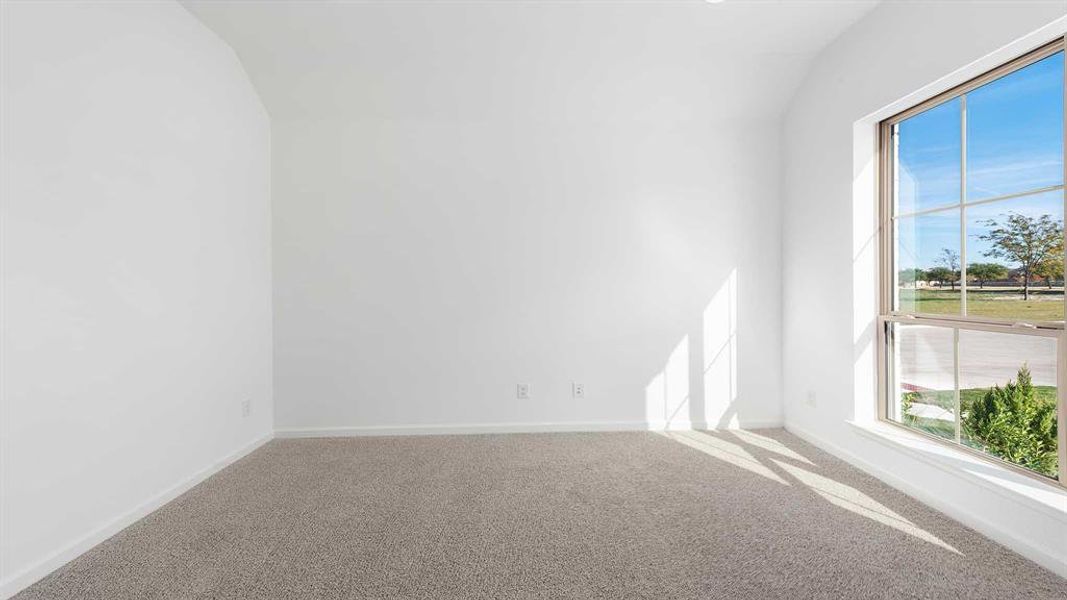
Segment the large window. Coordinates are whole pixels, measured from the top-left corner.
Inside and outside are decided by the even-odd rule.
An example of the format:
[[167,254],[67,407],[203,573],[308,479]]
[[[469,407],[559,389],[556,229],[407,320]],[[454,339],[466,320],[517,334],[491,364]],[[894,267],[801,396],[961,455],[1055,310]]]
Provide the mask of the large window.
[[1060,423],[1067,395],[1067,340],[1064,333],[1065,210],[1064,119],[1065,78],[1064,43],[1061,39],[881,123],[880,191],[882,222],[882,374],[879,415],[884,419],[1051,481],[1067,482],[1067,433]]

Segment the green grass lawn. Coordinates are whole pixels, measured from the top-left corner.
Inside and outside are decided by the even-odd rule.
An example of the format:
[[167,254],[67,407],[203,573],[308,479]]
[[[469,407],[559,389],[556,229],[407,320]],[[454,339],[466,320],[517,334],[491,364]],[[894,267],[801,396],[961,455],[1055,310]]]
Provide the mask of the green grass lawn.
[[954,423],[938,419],[907,416],[903,423],[909,427],[946,439],[955,440],[955,428]]
[[[1031,300],[1023,300],[1021,288],[991,288],[981,289],[972,287],[968,289],[968,315],[1010,319],[1024,319],[1034,321],[1064,321],[1064,293],[1062,287],[1048,288],[1041,286],[1031,288]],[[955,290],[934,288],[930,289],[911,289],[901,288],[899,292],[899,308],[904,311],[934,314],[950,314],[959,315],[961,311],[960,290]]]
[[[913,392],[914,402],[935,405],[948,410],[954,410],[954,390],[931,390],[920,392]],[[1047,401],[1056,403],[1057,398],[1057,388],[1053,386],[1033,386],[1035,399],[1041,402]],[[965,408],[970,405],[973,401],[983,397],[989,388],[960,389],[961,405]]]

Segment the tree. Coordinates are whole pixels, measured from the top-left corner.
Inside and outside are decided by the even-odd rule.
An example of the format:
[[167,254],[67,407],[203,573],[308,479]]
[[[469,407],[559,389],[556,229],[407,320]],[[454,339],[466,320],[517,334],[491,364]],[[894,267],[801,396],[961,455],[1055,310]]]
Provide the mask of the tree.
[[1061,252],[1052,256],[1038,265],[1034,272],[1035,275],[1045,279],[1047,287],[1051,289],[1053,280],[1062,280],[1064,277],[1064,262],[1063,253]]
[[926,273],[931,280],[938,282],[939,286],[943,286],[943,283],[955,279],[955,273],[947,267],[935,267],[930,269]]
[[968,275],[979,282],[980,288],[984,288],[985,281],[1000,279],[1008,276],[1008,268],[1002,265],[995,263],[973,263],[968,266]]
[[898,275],[898,282],[901,284],[912,284],[919,281],[923,281],[927,280],[927,274],[924,270],[916,268],[907,268],[900,271]]
[[959,277],[960,269],[960,259],[959,254],[947,248],[943,248],[936,263],[948,270],[952,274],[948,278],[951,284],[951,289],[954,290],[956,281]]
[[987,233],[978,236],[980,240],[991,242],[992,246],[984,255],[990,257],[1007,259],[1018,264],[1023,274],[1024,299],[1029,300],[1029,282],[1040,266],[1054,256],[1063,252],[1063,230],[1062,223],[1054,220],[1050,215],[1043,215],[1035,218],[1016,213],[1005,215],[1002,221],[991,219],[984,222],[990,229]]
[[1017,374],[1017,382],[1008,381],[1004,387],[996,386],[988,390],[982,398],[975,399],[967,409],[962,424],[963,432],[971,442],[979,444],[985,451],[1046,475],[1055,476],[1057,469],[1057,430],[1055,401],[1040,401],[1035,395],[1028,366],[1022,365]]

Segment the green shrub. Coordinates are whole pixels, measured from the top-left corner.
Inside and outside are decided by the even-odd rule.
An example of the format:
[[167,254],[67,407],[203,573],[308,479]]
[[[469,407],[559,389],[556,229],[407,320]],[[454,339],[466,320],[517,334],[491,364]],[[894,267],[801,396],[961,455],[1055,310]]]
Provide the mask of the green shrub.
[[901,407],[902,415],[905,420],[911,418],[910,411],[914,403],[914,401],[919,394],[916,392],[906,392],[902,394],[901,403]]
[[1004,387],[996,386],[986,391],[984,395],[973,400],[964,412],[962,424],[963,433],[971,444],[979,447],[989,453],[1054,478],[1057,473],[1057,431],[1055,402],[1036,397],[1028,367],[1024,365],[1018,372],[1016,383],[1009,380]]

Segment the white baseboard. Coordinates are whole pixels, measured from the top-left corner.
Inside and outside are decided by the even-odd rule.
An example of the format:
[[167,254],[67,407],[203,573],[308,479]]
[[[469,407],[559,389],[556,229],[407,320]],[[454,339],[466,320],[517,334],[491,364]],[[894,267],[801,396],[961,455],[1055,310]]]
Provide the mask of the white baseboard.
[[[319,428],[292,428],[276,429],[275,436],[279,438],[358,437],[367,436],[453,435],[519,433],[652,431],[706,429],[706,424],[689,422],[679,423],[632,421],[611,422],[556,422],[522,423],[458,424],[329,427]],[[751,421],[739,423],[739,429],[782,428],[782,421]]]
[[969,527],[998,543],[1051,571],[1062,577],[1067,578],[1067,565],[1058,557],[1032,544],[1026,539],[1013,532],[1003,529],[983,518],[952,503],[945,501],[937,495],[912,484],[877,465],[861,458],[849,451],[791,423],[785,423],[785,429],[795,435],[923,503]]
[[221,470],[252,452],[273,438],[273,435],[268,434],[222,458],[175,485],[152,497],[140,505],[106,523],[36,564],[13,575],[0,582],[0,599],[6,599],[11,597],[115,534],[156,510]]

